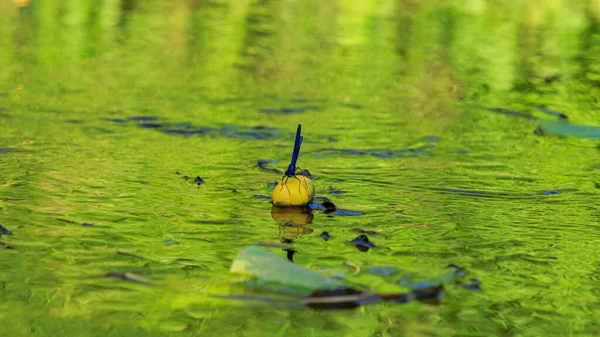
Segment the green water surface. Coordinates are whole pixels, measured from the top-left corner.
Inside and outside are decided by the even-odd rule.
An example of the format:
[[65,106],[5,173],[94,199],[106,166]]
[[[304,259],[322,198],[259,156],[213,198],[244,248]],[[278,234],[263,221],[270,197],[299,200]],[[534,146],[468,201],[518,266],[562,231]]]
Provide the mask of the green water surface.
[[[10,1],[0,2],[0,224],[14,235],[0,236],[0,336],[600,336],[600,210],[598,192],[600,153],[596,140],[535,135],[537,122],[475,109],[473,104],[534,112],[534,104],[545,104],[580,124],[600,124],[600,1],[368,0],[33,0],[28,7],[17,7]],[[440,305],[380,303],[349,311],[295,311],[258,307],[209,295],[233,293],[229,268],[239,249],[255,242],[281,243],[283,239],[293,240],[295,263],[318,271],[323,267],[353,275],[344,261],[360,266],[362,271],[348,279],[382,292],[403,291],[397,281],[408,272],[426,277],[442,272],[449,263],[461,266],[481,282],[482,291],[471,291],[448,284]],[[312,173],[318,196],[329,198],[339,209],[365,213],[357,216],[329,215],[317,210],[304,236],[273,219],[268,196],[281,175],[257,167],[258,160],[278,160],[266,167],[286,170],[297,124],[302,123],[304,140],[299,165]],[[363,253],[347,242],[357,236],[356,227],[379,232],[369,238],[378,247]],[[153,284],[141,284],[103,276],[115,272],[130,272]],[[396,266],[396,274],[386,277],[367,273],[372,266]],[[198,175],[206,182],[199,187],[191,180]],[[326,242],[319,234],[325,230],[333,237]],[[284,258],[287,252],[270,248]]]

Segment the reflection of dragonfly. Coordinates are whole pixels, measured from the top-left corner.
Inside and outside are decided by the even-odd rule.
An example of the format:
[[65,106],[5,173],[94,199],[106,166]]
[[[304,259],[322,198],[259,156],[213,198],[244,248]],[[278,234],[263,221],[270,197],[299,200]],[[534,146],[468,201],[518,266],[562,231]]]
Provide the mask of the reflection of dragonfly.
[[600,138],[600,126],[584,125],[570,123],[566,114],[553,111],[544,106],[536,106],[535,108],[540,112],[546,115],[554,117],[555,118],[541,118],[524,112],[500,108],[494,108],[479,106],[476,107],[478,108],[507,115],[539,121],[541,129],[557,135],[577,137],[580,138]]

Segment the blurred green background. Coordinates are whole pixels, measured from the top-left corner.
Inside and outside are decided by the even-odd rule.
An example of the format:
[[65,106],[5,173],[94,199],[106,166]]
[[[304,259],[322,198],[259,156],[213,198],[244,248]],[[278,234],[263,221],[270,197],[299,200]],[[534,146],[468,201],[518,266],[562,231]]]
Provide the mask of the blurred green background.
[[[543,104],[569,115],[574,123],[599,125],[600,71],[600,1],[540,1],[294,0],[17,0],[0,2],[0,224],[14,235],[0,235],[0,336],[595,336],[600,334],[600,232],[598,194],[600,159],[598,141],[534,134],[538,122],[475,109],[474,104],[534,112],[533,105]],[[316,270],[323,266],[351,274],[345,260],[361,266],[360,274],[348,277],[377,291],[402,291],[397,281],[408,272],[427,277],[443,271],[448,264],[457,264],[481,281],[482,291],[470,291],[449,285],[440,305],[383,303],[343,312],[291,311],[249,307],[209,295],[231,292],[229,267],[239,249],[258,241],[275,243],[292,239],[297,264]],[[318,211],[305,227],[282,226],[286,221],[272,216],[268,196],[281,175],[257,167],[258,160],[278,160],[267,167],[286,170],[293,142],[293,131],[301,122],[305,139],[298,165],[312,172],[318,196],[329,198],[341,209],[365,213],[358,216],[328,215]],[[357,237],[356,227],[380,232],[370,239],[379,247],[363,253],[347,242]],[[131,272],[155,283],[151,286],[103,276],[112,272]],[[374,266],[395,266],[399,273],[389,278],[365,272]],[[207,181],[199,187],[190,180],[197,176]],[[328,242],[318,236],[324,230],[333,236]]]

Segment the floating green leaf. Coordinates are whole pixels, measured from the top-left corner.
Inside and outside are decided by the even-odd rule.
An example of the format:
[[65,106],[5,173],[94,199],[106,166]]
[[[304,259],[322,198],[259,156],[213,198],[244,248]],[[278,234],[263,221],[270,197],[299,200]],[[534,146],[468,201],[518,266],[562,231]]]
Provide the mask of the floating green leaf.
[[581,138],[600,138],[600,127],[596,126],[572,124],[565,120],[540,119],[540,126],[545,130],[552,133],[565,136],[571,136]]
[[279,292],[284,292],[307,296],[316,290],[337,289],[346,287],[347,285],[340,281],[326,276],[290,262],[289,261],[269,252],[259,248],[250,246],[245,248],[239,252],[230,269],[231,273],[238,276],[244,277],[249,284],[259,287]]

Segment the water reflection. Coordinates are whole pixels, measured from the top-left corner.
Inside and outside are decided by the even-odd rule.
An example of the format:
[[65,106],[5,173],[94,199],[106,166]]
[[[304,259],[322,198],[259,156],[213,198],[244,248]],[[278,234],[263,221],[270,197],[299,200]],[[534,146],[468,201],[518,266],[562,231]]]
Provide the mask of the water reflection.
[[272,219],[277,222],[289,222],[295,225],[303,225],[310,224],[314,221],[314,216],[310,207],[306,206],[299,206],[281,207],[273,205],[271,212]]

